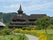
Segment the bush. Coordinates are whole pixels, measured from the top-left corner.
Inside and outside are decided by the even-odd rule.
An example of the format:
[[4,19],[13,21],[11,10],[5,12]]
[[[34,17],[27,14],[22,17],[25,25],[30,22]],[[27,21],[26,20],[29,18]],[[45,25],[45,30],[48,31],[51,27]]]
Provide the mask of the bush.
[[29,27],[24,27],[21,29],[26,30],[30,30],[34,28],[31,26],[27,26]]
[[9,29],[2,29],[4,30],[0,30],[0,35],[10,35],[11,34],[11,30]]
[[41,27],[40,26],[36,26],[35,29],[36,30],[41,30]]
[[21,33],[19,32],[23,29],[19,29],[17,28],[12,31],[12,32],[17,33]]
[[53,29],[53,25],[49,25],[47,29]]

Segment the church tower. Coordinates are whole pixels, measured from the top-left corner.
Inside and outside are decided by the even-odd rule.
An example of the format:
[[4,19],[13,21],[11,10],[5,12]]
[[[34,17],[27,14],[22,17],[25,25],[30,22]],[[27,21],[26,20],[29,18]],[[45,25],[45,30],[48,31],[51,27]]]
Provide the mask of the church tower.
[[17,14],[13,17],[11,22],[10,23],[9,28],[23,28],[32,26],[33,27],[36,25],[35,22],[38,18],[41,18],[47,15],[43,14],[35,14],[27,15],[24,13],[23,12],[21,5],[20,6],[17,12],[19,13]]
[[17,14],[23,14],[22,8],[20,4],[20,7],[17,12],[19,13]]

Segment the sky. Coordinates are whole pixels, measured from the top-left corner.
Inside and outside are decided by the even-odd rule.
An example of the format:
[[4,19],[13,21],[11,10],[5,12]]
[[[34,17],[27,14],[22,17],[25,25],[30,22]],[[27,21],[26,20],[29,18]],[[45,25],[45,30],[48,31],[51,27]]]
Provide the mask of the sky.
[[0,12],[6,12],[4,13],[8,12],[6,13],[11,12],[17,12],[17,10],[19,9],[20,3],[22,5],[22,9],[24,12],[25,13],[29,15],[32,14],[47,14],[49,16],[53,16],[53,0],[0,0]]

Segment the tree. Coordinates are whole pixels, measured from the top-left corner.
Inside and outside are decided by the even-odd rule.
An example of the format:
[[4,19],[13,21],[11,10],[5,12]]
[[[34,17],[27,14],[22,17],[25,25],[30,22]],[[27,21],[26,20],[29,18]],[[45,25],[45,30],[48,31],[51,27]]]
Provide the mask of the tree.
[[53,29],[53,17],[49,17],[51,18],[49,20],[50,24],[48,28],[49,29]]
[[47,34],[46,30],[50,23],[49,22],[49,17],[45,16],[45,17],[37,19],[36,24],[37,27],[41,29],[44,29]]
[[49,20],[51,25],[53,25],[53,17],[51,17],[50,20]]

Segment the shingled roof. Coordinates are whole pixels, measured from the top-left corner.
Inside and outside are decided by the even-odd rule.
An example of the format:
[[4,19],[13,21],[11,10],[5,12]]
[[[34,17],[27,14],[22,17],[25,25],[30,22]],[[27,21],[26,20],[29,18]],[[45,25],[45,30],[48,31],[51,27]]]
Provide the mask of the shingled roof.
[[5,26],[5,24],[1,22],[0,21],[0,26]]
[[28,17],[31,18],[41,18],[47,15],[45,14],[32,14]]

